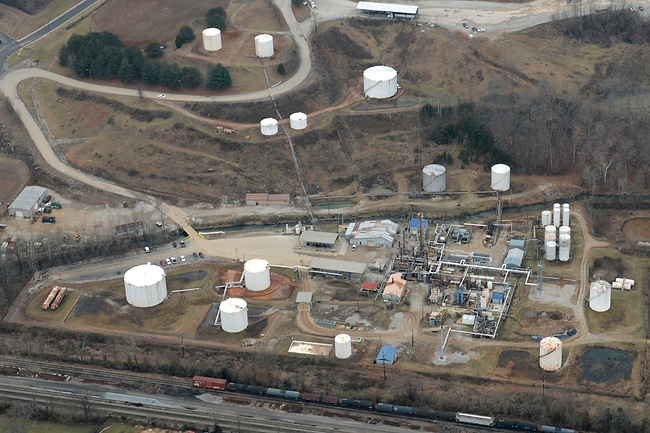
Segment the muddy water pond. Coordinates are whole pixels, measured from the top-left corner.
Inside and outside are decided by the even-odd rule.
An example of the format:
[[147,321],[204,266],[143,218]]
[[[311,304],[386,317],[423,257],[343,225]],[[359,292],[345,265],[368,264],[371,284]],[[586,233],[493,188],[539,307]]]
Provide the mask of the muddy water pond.
[[616,349],[604,347],[594,347],[585,350],[581,357],[581,363],[579,381],[592,382],[597,384],[612,383],[624,380],[628,380],[631,376],[635,356],[632,352]]

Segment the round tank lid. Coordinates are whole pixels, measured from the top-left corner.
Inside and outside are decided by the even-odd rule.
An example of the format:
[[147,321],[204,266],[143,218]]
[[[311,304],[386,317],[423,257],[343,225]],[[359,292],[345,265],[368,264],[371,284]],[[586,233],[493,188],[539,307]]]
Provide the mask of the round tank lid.
[[206,36],[215,36],[220,34],[222,32],[218,29],[216,28],[208,28],[204,30],[203,30],[202,34]]
[[277,120],[272,118],[264,118],[260,123],[265,126],[270,126],[277,125]]
[[556,337],[550,336],[551,337],[546,337],[541,340],[539,345],[545,349],[555,349],[561,346],[562,344],[561,340]]
[[570,205],[567,203],[565,203],[561,206],[563,206],[563,208],[568,209],[570,208]]
[[259,42],[265,42],[272,41],[273,39],[273,37],[271,35],[267,34],[262,34],[255,37],[255,40]]
[[143,264],[130,269],[124,274],[124,281],[135,286],[146,286],[157,283],[165,277],[165,272],[160,266],[149,264]]
[[301,112],[297,112],[290,115],[290,119],[295,120],[303,120],[307,118],[307,114]]
[[397,71],[391,67],[385,66],[375,66],[370,68],[369,68],[364,71],[364,77],[377,81],[384,81],[392,79],[397,76]]
[[220,308],[222,313],[230,314],[231,313],[236,313],[246,309],[247,308],[247,304],[245,300],[238,298],[230,298],[220,303]]
[[261,259],[253,259],[247,261],[244,266],[246,272],[256,273],[265,271],[269,266],[268,261]]
[[510,168],[508,165],[502,164],[497,164],[492,166],[492,171],[494,172],[503,174],[508,173],[510,172]]
[[429,164],[423,168],[423,172],[428,175],[435,176],[439,176],[445,173],[446,171],[445,167],[441,165],[435,164]]
[[351,341],[351,337],[347,334],[338,334],[335,338],[335,342],[338,343],[347,343]]

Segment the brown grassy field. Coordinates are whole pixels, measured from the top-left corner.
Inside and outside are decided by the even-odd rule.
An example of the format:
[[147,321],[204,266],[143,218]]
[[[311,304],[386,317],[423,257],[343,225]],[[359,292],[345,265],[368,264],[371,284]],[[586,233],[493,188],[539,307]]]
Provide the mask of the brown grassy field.
[[[170,0],[156,0],[145,2],[134,2],[127,0],[113,0],[93,15],[90,31],[109,31],[119,36],[125,46],[135,45],[143,48],[150,42],[156,42],[167,43],[168,49],[173,50],[173,41],[182,25],[191,25],[200,39],[200,32],[205,28],[204,17],[206,12],[211,8],[222,7],[228,11],[229,0],[198,0],[190,2],[185,2]],[[123,13],[126,9],[130,13]]]
[[7,34],[11,36],[14,31],[19,23],[26,18],[28,15],[16,9],[9,7],[5,5],[0,5],[0,30]]
[[17,196],[20,192],[27,184],[30,175],[28,166],[20,161],[15,159],[11,159],[0,152],[0,202],[4,203],[0,206],[0,210],[5,209]]
[[235,24],[244,28],[265,31],[287,31],[288,27],[279,10],[268,0],[256,0],[246,4],[236,13]]

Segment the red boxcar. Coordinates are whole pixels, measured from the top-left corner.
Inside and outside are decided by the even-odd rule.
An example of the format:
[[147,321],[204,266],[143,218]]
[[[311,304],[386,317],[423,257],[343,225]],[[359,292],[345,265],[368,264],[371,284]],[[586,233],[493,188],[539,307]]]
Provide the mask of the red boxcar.
[[307,393],[302,393],[302,400],[309,401],[320,402],[321,400],[321,396],[317,394]]
[[212,389],[225,390],[228,382],[224,379],[211,378],[209,377],[195,376],[193,379],[193,386],[203,388]]
[[335,405],[338,404],[339,399],[337,397],[329,396],[323,396],[322,398],[322,402]]

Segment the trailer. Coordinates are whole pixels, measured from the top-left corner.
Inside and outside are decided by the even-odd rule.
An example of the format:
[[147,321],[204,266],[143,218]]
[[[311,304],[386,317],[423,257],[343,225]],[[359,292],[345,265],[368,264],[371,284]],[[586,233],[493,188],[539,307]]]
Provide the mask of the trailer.
[[226,390],[227,382],[225,379],[221,379],[205,377],[201,376],[195,376],[193,379],[193,386],[201,388],[222,390]]
[[456,414],[456,420],[459,422],[477,425],[490,426],[494,426],[494,418],[486,416],[464,413],[458,412]]

